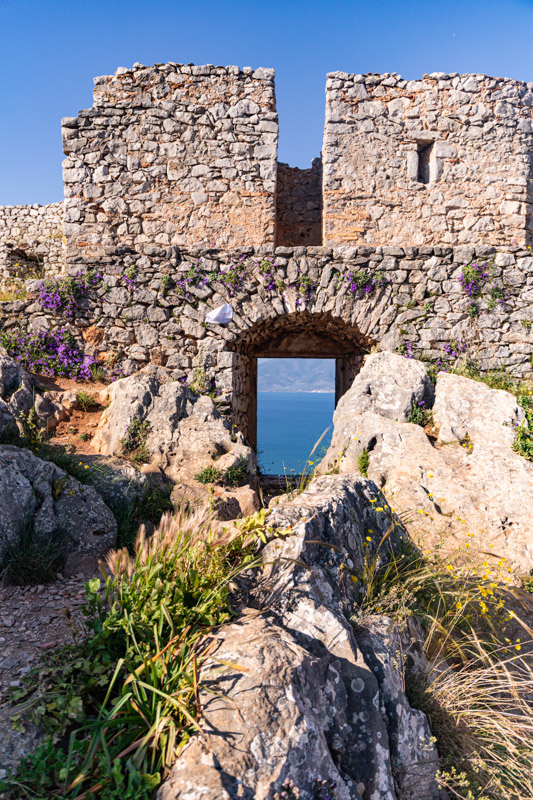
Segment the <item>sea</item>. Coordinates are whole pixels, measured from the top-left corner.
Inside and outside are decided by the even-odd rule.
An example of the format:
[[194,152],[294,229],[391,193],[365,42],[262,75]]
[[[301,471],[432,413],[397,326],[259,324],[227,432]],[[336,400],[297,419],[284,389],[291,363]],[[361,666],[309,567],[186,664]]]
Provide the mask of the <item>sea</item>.
[[[301,474],[304,470],[306,462],[310,460],[316,464],[325,453],[331,441],[333,427],[332,422],[335,397],[334,393],[308,392],[258,392],[257,420],[258,424],[257,441],[259,467],[263,474]],[[310,454],[317,441],[326,430],[327,432],[313,455]]]

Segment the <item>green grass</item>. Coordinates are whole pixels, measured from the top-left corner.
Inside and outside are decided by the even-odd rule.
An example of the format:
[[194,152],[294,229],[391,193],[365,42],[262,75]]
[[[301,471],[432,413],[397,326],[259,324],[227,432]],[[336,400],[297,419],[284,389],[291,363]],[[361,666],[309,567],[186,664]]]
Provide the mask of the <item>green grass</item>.
[[4,574],[10,584],[23,586],[30,585],[40,585],[53,581],[64,566],[67,553],[65,535],[59,529],[43,536],[36,536],[34,529],[33,519],[30,515],[25,522],[23,531],[15,543],[8,542],[4,552],[2,563]]
[[250,476],[247,465],[246,460],[241,457],[236,464],[223,471],[211,465],[206,467],[195,475],[195,479],[200,483],[204,485],[215,483],[232,487],[241,486],[249,482]]
[[94,408],[98,407],[98,403],[94,394],[94,393],[82,390],[77,393],[77,401],[82,411],[87,412]]
[[[355,609],[354,622],[364,626],[367,615],[386,614],[402,625],[411,616],[422,622],[425,636],[424,649],[427,656],[441,666],[407,675],[406,682],[410,703],[427,714],[441,761],[440,781],[452,797],[464,800],[520,800],[533,796],[533,717],[531,705],[533,682],[529,667],[521,658],[522,643],[520,638],[511,639],[510,619],[519,622],[519,618],[506,607],[510,598],[505,564],[489,565],[484,553],[467,559],[467,550],[447,554],[439,549],[429,557],[410,545],[394,553],[385,535],[376,554],[367,556],[362,574],[354,574],[353,579],[359,587],[359,604]],[[379,550],[389,550],[387,559],[379,558]]]
[[364,449],[358,457],[357,461],[358,465],[359,473],[360,471],[361,476],[366,478],[368,474],[369,460],[369,453],[368,449]]
[[257,563],[245,531],[230,541],[212,536],[209,521],[183,515],[173,518],[167,515],[149,539],[141,529],[133,557],[125,549],[117,551],[107,560],[111,575],[102,583],[96,578],[87,583],[84,611],[88,636],[75,645],[62,647],[47,656],[44,663],[30,673],[23,688],[14,690],[12,702],[29,704],[29,714],[48,730],[49,739],[37,753],[23,761],[17,774],[0,781],[0,791],[5,800],[96,797],[102,800],[149,798],[170,769],[179,749],[197,729],[198,672],[205,654],[204,635],[231,617],[229,584],[240,571]]

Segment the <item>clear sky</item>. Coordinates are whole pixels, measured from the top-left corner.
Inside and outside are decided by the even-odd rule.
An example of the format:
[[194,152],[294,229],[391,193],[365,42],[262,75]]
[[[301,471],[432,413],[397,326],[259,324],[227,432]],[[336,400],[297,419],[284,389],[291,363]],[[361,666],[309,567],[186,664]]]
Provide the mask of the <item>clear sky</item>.
[[170,61],[185,63],[275,67],[280,129],[279,160],[305,167],[320,153],[323,127],[325,75],[328,71],[364,72],[397,72],[409,79],[421,77],[424,72],[476,72],[533,81],[533,0],[412,0],[403,3],[398,0],[307,0],[300,2],[269,0],[250,2],[243,0],[0,0],[0,55],[2,66],[0,89],[0,204],[45,203],[62,199],[60,119],[91,105],[92,77],[115,72],[116,67]]

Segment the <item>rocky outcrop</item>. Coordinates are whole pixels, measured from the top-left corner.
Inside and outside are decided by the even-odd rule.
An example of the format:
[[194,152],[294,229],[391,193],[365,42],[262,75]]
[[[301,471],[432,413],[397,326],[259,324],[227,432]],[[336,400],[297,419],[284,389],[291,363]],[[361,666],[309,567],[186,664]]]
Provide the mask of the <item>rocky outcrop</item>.
[[115,543],[117,526],[114,517],[94,488],[82,484],[52,463],[41,460],[29,451],[10,445],[0,445],[0,567],[4,558],[8,545],[17,545],[26,530],[31,529],[32,535],[37,541],[47,542],[52,536],[60,538],[66,554],[65,575],[95,568],[98,561]]
[[[381,487],[391,504],[410,518],[412,531],[423,535],[425,545],[430,546],[444,535],[453,535],[450,546],[474,545],[505,558],[520,572],[529,572],[533,565],[533,543],[531,539],[531,522],[533,518],[533,465],[512,450],[517,425],[526,424],[523,411],[512,394],[454,374],[440,373],[437,379],[433,409],[434,436],[429,437],[421,426],[407,422],[407,410],[421,402],[427,379],[423,365],[400,356],[380,353],[369,356],[352,388],[341,399],[335,412],[332,444],[319,469],[323,472],[334,469],[344,473],[358,473],[358,460],[364,449],[368,452],[368,475]],[[396,404],[380,398],[398,397]]]
[[[5,348],[0,347],[0,437],[5,438],[24,432],[23,423],[33,409],[35,413],[35,424],[50,431],[54,429],[60,421],[68,417],[69,399],[71,406],[75,401],[75,393],[62,393],[62,397],[66,402],[60,402],[49,392],[43,392],[39,386],[37,380],[23,369],[18,362],[9,356]],[[67,394],[73,395],[69,398],[65,398]]]
[[304,800],[315,800],[318,785],[327,786],[336,800],[364,797],[374,800],[416,800],[440,797],[434,778],[439,764],[425,715],[410,707],[404,693],[402,667],[406,653],[399,630],[385,617],[372,618],[354,630],[350,620],[358,600],[358,582],[353,580],[363,569],[365,558],[387,559],[386,548],[377,553],[382,536],[389,530],[388,547],[397,547],[403,535],[381,494],[370,480],[330,476],[314,481],[309,490],[268,517],[273,529],[283,531],[282,538],[273,536],[263,551],[265,566],[262,578],[251,587],[250,607],[237,622],[224,627],[215,638],[203,668],[202,735],[194,737],[178,759],[170,775],[157,794],[157,800],[235,800],[269,800],[291,779]]
[[145,424],[145,444],[152,466],[160,468],[169,477],[177,482],[186,481],[206,467],[211,466],[222,472],[237,465],[241,459],[245,461],[250,474],[254,474],[256,468],[255,455],[240,433],[232,430],[230,423],[222,417],[209,396],[197,394],[181,383],[170,379],[168,372],[156,366],[151,366],[131,376],[117,381],[109,386],[107,394],[109,405],[104,412],[92,443],[96,452],[111,455],[124,453],[123,440],[135,419]]

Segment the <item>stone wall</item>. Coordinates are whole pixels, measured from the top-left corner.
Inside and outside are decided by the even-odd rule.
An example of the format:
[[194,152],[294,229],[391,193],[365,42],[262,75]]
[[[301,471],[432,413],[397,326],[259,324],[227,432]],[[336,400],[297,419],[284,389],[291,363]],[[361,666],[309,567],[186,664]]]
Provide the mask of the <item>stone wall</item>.
[[[254,441],[255,366],[257,357],[269,352],[310,358],[327,352],[346,373],[339,394],[348,388],[360,365],[362,355],[375,345],[414,356],[421,354],[445,364],[449,349],[469,356],[484,370],[504,366],[516,375],[531,374],[533,347],[533,258],[528,251],[515,246],[506,250],[432,247],[413,248],[346,246],[333,249],[321,247],[264,249],[229,252],[195,249],[169,255],[164,249],[152,257],[125,255],[120,264],[111,256],[99,263],[104,277],[98,289],[81,301],[74,321],[68,325],[83,343],[114,376],[129,374],[149,362],[165,365],[176,379],[212,388],[212,379],[221,399],[231,406],[236,424]],[[44,313],[38,302],[29,300],[0,304],[0,329],[19,325],[65,327],[65,318]],[[477,256],[488,265],[489,278],[472,314],[472,301],[459,281],[464,265]],[[233,321],[227,325],[207,324],[205,313],[228,302],[234,309]]]
[[58,273],[64,269],[63,235],[63,203],[55,203],[50,205],[8,206],[0,206],[0,284],[4,284],[14,278],[22,278],[46,272]]
[[322,244],[322,167],[320,159],[314,159],[310,169],[291,168],[286,164],[278,163],[277,167],[276,226],[276,246],[314,246]]
[[69,262],[75,261],[81,252],[85,259],[100,258],[112,249],[146,251],[153,246],[204,246],[233,247],[274,243],[276,168],[278,128],[274,87],[274,71],[269,69],[181,65],[170,63],[146,67],[137,64],[131,69],[118,69],[115,75],[95,78],[94,106],[63,122],[65,205],[65,229]]
[[532,235],[531,163],[533,148],[532,124],[533,84],[479,75],[433,73],[415,81],[402,80],[397,74],[357,75],[335,72],[327,76],[327,97],[323,155],[323,192],[324,244],[428,245],[439,244],[527,245]]

